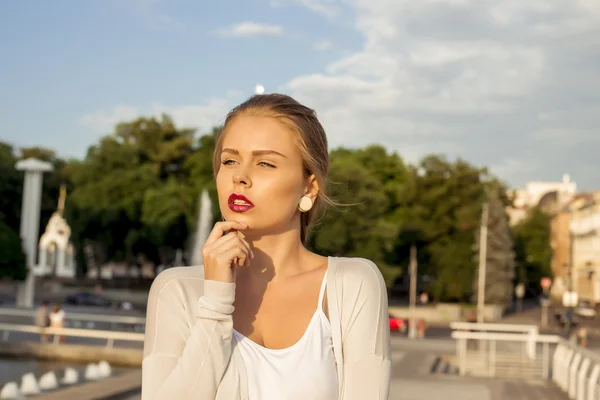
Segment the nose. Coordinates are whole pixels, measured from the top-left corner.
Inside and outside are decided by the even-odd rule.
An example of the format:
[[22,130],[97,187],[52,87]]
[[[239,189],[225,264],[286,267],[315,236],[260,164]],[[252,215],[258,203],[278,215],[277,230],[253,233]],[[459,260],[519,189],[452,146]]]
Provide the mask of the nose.
[[246,168],[238,168],[233,176],[233,180],[234,184],[248,188],[252,186],[252,182],[248,173],[247,172]]

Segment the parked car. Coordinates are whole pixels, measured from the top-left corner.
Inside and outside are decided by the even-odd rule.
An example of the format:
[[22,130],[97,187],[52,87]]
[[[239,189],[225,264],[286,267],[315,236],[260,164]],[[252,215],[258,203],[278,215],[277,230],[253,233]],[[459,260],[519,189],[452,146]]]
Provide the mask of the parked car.
[[390,314],[389,315],[389,321],[390,331],[405,332],[407,329],[407,325],[404,319],[395,317]]
[[93,293],[85,292],[77,292],[79,293],[74,293],[67,296],[65,301],[67,304],[74,305],[92,306],[105,307],[111,307],[112,302],[109,298],[99,295]]

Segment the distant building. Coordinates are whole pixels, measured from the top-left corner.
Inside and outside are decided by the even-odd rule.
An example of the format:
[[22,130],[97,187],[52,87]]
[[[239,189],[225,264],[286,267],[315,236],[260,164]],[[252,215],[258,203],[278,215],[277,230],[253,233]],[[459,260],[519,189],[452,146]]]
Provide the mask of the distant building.
[[521,190],[510,190],[508,193],[509,197],[513,199],[513,206],[508,208],[507,212],[509,216],[511,225],[516,225],[526,217],[529,210],[534,207],[539,206],[545,211],[554,214],[560,210],[572,200],[576,194],[577,186],[575,182],[571,181],[569,175],[565,174],[561,182],[531,182],[527,183],[526,188]]
[[600,190],[593,193],[584,195],[571,203],[570,208],[571,217],[570,222],[572,268],[571,272],[574,285],[574,288],[578,293],[580,300],[585,300],[595,303],[600,302]]
[[590,198],[590,194],[585,193],[575,195],[573,199],[566,205],[554,214],[551,221],[551,229],[550,236],[552,252],[551,268],[554,278],[551,294],[557,299],[561,299],[564,292],[568,289],[575,290],[576,284],[572,281],[571,268],[573,254],[571,225],[572,217],[572,209],[577,208],[581,201],[585,201]]

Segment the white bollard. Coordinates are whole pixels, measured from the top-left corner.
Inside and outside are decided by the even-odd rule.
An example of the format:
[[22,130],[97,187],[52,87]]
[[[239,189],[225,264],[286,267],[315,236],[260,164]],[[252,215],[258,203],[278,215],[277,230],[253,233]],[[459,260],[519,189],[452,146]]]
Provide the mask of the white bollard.
[[58,383],[56,375],[53,371],[49,371],[40,377],[39,384],[39,386],[41,390],[52,390],[57,388],[58,387]]
[[63,384],[68,385],[76,384],[79,380],[79,375],[78,371],[72,368],[65,368],[65,373],[61,381]]
[[0,399],[7,399],[5,400],[12,399],[22,399],[23,397],[22,393],[20,391],[18,384],[15,382],[9,382],[5,384],[0,392]]
[[35,376],[33,373],[29,373],[22,376],[21,383],[21,387],[20,389],[22,394],[27,395],[34,395],[40,393],[40,389]]

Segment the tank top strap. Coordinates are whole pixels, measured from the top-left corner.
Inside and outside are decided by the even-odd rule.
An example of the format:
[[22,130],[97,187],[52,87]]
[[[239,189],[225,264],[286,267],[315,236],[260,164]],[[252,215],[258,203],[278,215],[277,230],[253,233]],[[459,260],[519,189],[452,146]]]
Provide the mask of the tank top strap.
[[323,278],[320,290],[318,301],[318,309],[322,311],[323,311],[323,304],[326,286],[327,286],[327,278],[328,270],[326,270],[326,271]]

